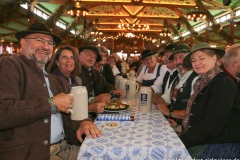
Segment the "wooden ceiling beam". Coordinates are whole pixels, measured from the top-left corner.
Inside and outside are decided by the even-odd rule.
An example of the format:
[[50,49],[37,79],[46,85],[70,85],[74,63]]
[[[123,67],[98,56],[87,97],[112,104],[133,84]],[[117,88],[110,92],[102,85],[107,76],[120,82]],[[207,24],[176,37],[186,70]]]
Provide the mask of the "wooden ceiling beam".
[[183,8],[191,8],[195,6],[195,4],[191,5],[183,5],[185,4],[181,5],[171,4],[167,4],[151,3],[142,3],[137,5],[133,3],[121,2],[113,2],[115,1],[109,2],[101,2],[85,1],[81,1],[81,5],[83,5],[90,8],[95,7],[99,5],[125,5],[140,6],[149,6],[160,7],[164,7],[168,8],[168,7],[172,8],[170,7],[174,8],[178,7]]
[[[129,16],[115,16],[101,15],[103,16],[99,15],[88,15],[86,16],[87,20],[89,18],[96,18],[100,19],[101,18],[109,18],[120,19],[118,20],[125,18],[129,18]],[[165,17],[158,17],[146,16],[142,17],[136,16],[137,17],[134,16],[130,18],[136,18],[140,20],[147,18],[164,20],[165,19],[170,19],[175,20],[173,19],[177,19],[179,18]]]
[[9,31],[12,32],[16,32],[17,30],[9,28],[10,27],[0,26],[0,29],[4,29]]
[[[215,6],[214,9],[228,9],[231,8],[227,6],[223,6],[223,4],[217,1],[209,0],[201,0],[204,2],[212,5]],[[205,6],[208,10],[210,7],[211,6],[206,6],[205,4]]]

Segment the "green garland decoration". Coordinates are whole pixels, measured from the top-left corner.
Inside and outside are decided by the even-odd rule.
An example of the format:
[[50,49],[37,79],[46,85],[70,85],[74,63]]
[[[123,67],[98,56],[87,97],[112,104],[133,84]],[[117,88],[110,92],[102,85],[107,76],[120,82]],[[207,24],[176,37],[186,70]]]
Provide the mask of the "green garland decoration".
[[19,9],[20,5],[20,1],[16,0],[14,1],[7,1],[3,3],[4,4],[0,6],[0,13],[1,17],[0,20],[0,26],[1,24],[5,24],[9,23],[13,16],[14,17],[15,15],[17,10]]
[[192,37],[193,36],[196,40],[200,41],[203,41],[202,37],[200,37],[196,31],[195,32],[193,28],[189,23],[188,21],[182,14],[179,18],[180,23],[185,24],[188,31],[190,31]]
[[46,21],[47,25],[50,27],[54,26],[55,24],[55,22],[54,24],[55,20],[60,18],[64,13],[64,12],[72,6],[72,2],[71,0],[67,0],[65,3],[57,8],[53,14],[52,12],[52,14]]
[[217,23],[216,22],[214,18],[214,16],[212,16],[210,12],[205,8],[201,1],[202,0],[196,0],[196,3],[199,8],[206,14],[207,18],[206,17],[207,22],[212,22],[212,26],[211,27],[213,32],[217,34],[221,37],[229,44],[231,43],[231,39],[232,37],[223,30],[221,25]]

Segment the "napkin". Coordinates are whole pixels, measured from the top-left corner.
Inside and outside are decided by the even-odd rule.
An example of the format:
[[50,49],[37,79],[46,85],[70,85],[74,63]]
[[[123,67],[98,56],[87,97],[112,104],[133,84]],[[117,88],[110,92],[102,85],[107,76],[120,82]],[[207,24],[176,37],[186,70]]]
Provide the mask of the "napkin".
[[134,121],[134,116],[132,116],[128,114],[98,114],[96,120],[99,121]]

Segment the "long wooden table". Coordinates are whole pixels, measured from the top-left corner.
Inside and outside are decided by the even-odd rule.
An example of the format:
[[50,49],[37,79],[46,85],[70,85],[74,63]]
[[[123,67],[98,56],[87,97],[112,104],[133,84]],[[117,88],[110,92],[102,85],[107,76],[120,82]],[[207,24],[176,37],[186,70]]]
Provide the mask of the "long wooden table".
[[179,138],[170,126],[165,118],[160,111],[153,106],[153,109],[151,113],[143,113],[139,112],[139,108],[137,99],[132,101],[128,101],[131,107],[130,111],[123,112],[119,114],[127,114],[134,115],[135,121],[122,121],[116,122],[120,125],[115,128],[107,128],[103,126],[108,122],[106,121],[95,121],[95,123],[103,132],[103,136],[99,138],[95,139],[91,138],[86,138],[81,146],[78,157],[78,160],[94,160],[101,159],[105,160],[109,159],[114,160],[120,159],[133,160],[149,160],[147,159],[156,160],[183,159],[185,160],[192,159],[187,150]]

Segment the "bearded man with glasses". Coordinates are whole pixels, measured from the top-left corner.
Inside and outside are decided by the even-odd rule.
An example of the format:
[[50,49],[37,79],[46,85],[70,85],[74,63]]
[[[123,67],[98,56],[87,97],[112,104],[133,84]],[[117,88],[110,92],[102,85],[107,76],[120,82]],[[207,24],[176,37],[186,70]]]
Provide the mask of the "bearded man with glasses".
[[46,159],[56,160],[77,159],[79,148],[75,140],[82,142],[82,136],[84,133],[88,137],[98,138],[103,133],[88,119],[80,121],[71,121],[68,113],[68,109],[72,108],[73,97],[67,94],[65,90],[64,85],[61,80],[54,76],[46,73],[45,66],[51,57],[53,52],[54,44],[61,44],[61,38],[53,34],[49,28],[42,23],[34,23],[25,31],[17,32],[15,36],[19,41],[21,45],[21,56],[2,57],[0,60],[0,126],[0,160],[27,159],[39,160]]

